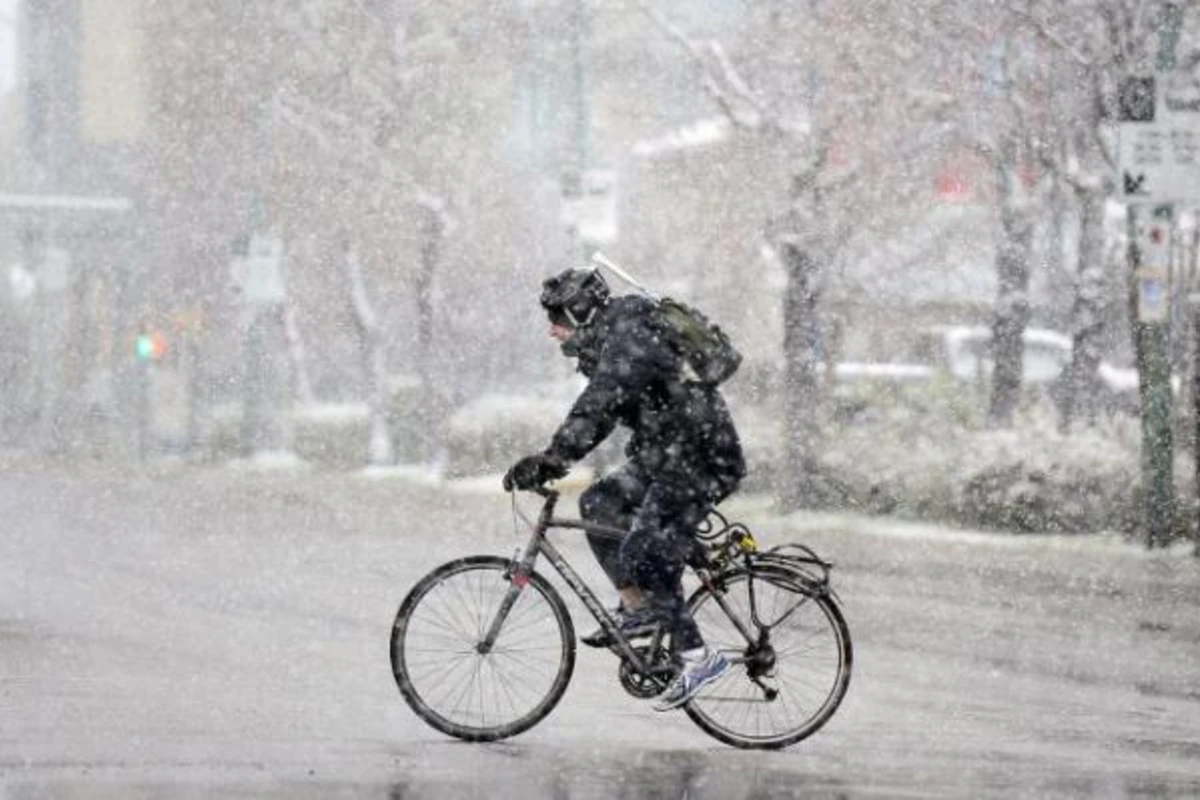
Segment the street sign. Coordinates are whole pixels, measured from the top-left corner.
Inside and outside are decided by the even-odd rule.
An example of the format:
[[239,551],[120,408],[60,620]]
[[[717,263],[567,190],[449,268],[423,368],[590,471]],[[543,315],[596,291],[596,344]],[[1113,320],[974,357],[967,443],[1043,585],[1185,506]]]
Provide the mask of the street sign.
[[1172,238],[1172,223],[1170,217],[1154,217],[1138,224],[1140,256],[1140,265],[1144,268],[1164,272],[1168,272],[1170,265]]
[[1200,74],[1193,68],[1171,72],[1160,78],[1140,76],[1123,79],[1119,94],[1119,189],[1122,199],[1128,202],[1162,203],[1200,200]]
[[1146,323],[1158,323],[1166,321],[1169,315],[1169,282],[1172,240],[1172,221],[1169,214],[1153,214],[1137,222],[1137,241],[1140,267],[1136,275],[1138,294],[1138,321]]
[[283,246],[281,240],[275,237],[256,234],[250,240],[246,254],[233,258],[230,267],[231,280],[240,291],[244,302],[251,305],[263,305],[281,302],[286,298],[281,266]]
[[1138,272],[1137,276],[1138,298],[1138,321],[1145,323],[1158,323],[1165,322],[1169,315],[1169,306],[1168,277],[1166,272],[1154,269],[1143,269]]

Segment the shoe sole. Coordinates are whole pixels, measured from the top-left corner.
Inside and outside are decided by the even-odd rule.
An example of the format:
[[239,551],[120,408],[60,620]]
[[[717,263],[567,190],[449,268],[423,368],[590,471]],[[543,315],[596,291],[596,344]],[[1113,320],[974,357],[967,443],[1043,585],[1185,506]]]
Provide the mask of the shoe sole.
[[701,681],[689,694],[670,704],[665,706],[655,705],[654,710],[660,712],[664,712],[674,710],[687,704],[697,696],[703,688],[719,679],[725,675],[732,669],[732,665],[727,664],[726,668],[719,672]]

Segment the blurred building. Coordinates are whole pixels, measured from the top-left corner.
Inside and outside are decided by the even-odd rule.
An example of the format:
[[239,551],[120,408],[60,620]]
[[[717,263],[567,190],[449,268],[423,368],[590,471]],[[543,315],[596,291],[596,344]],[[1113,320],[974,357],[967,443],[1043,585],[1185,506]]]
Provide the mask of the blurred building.
[[10,97],[13,159],[3,176],[0,223],[17,246],[14,256],[35,280],[36,291],[22,302],[25,352],[20,353],[19,380],[9,385],[20,434],[54,450],[94,437],[110,422],[119,402],[114,395],[113,354],[120,349],[123,320],[131,316],[139,251],[132,219],[139,187],[135,161],[144,97],[138,90],[138,44],[132,16],[134,0],[40,0],[17,3],[15,20],[19,56],[16,89]]

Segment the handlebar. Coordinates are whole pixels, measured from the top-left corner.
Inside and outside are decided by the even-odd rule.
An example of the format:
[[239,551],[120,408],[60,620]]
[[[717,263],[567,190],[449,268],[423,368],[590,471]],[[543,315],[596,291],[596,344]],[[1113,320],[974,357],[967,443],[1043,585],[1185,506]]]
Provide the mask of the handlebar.
[[559,497],[561,492],[543,485],[524,489],[515,488],[509,492],[513,497],[513,507],[515,513],[520,513],[517,511],[516,496],[517,492],[524,492],[538,495],[544,499],[537,525],[543,529],[550,522]]

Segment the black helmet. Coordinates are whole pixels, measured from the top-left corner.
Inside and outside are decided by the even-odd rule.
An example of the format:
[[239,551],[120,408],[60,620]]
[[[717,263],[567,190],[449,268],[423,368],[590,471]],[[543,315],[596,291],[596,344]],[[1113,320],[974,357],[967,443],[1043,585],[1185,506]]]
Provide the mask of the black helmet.
[[607,304],[610,297],[609,287],[596,268],[574,268],[567,270],[544,281],[540,301],[550,317],[551,322],[576,329],[586,325],[593,319],[595,312]]

